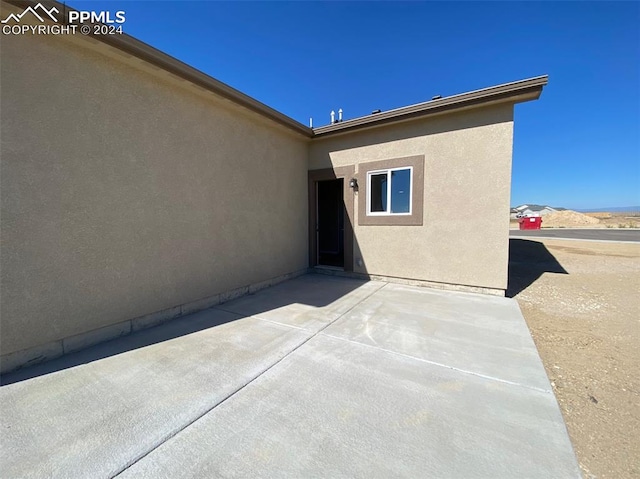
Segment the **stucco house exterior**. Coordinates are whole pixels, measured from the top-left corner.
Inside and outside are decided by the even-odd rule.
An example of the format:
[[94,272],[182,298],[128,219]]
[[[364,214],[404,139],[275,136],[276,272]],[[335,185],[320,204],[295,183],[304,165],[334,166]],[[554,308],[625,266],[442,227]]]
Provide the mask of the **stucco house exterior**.
[[[502,295],[507,287],[508,240],[514,104],[537,99],[548,79],[545,75],[370,115],[312,129],[128,35],[117,35],[5,35],[1,43],[1,366],[3,371],[50,358],[217,304],[309,271],[348,275]],[[20,2],[2,2],[2,17],[21,11]],[[466,207],[470,198],[476,199],[473,210]]]

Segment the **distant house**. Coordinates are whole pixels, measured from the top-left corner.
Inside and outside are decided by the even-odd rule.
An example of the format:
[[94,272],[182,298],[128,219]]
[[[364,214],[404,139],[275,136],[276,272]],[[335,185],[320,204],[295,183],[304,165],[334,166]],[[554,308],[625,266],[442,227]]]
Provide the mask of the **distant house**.
[[513,219],[522,217],[531,216],[542,216],[558,211],[564,210],[564,208],[557,208],[544,205],[528,204],[524,204],[517,207],[511,209],[510,217]]

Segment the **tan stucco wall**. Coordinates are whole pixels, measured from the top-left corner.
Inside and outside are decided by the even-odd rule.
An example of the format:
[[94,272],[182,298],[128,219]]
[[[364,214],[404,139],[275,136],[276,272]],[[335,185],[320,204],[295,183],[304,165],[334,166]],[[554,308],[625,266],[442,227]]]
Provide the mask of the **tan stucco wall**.
[[[513,122],[513,104],[470,110],[462,113],[450,114],[314,141],[310,147],[309,160],[310,170],[353,165],[357,166],[366,162],[420,155],[425,156],[424,185],[424,222],[422,226],[358,226],[358,206],[355,210],[354,272],[488,288],[506,289],[507,280],[509,211]],[[356,201],[366,201],[363,188],[356,195]],[[364,185],[366,178],[356,173],[360,185]]]
[[100,44],[80,38],[23,35],[1,38],[1,299],[0,350],[2,355],[101,327],[295,271],[307,267],[307,140],[213,95]]

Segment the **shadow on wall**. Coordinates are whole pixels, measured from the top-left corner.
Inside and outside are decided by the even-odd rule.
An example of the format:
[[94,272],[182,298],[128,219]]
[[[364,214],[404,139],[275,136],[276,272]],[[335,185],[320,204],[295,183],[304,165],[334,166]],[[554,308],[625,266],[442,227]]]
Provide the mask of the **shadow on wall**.
[[221,304],[210,309],[175,319],[162,325],[136,332],[130,335],[120,337],[59,358],[4,374],[0,378],[0,382],[2,386],[45,375],[170,340],[260,314],[294,304],[302,305],[302,309],[321,308],[330,304],[358,289],[366,281],[340,278],[330,278],[321,275],[307,274],[230,302]]
[[512,298],[524,290],[532,284],[544,273],[569,274],[541,242],[519,239],[509,239],[509,261],[508,284],[506,296]]

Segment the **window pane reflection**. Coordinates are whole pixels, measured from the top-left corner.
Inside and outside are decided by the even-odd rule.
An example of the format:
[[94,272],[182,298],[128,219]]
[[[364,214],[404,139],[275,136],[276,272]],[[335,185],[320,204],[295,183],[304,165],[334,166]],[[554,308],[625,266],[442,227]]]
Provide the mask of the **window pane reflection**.
[[371,175],[371,188],[370,199],[371,203],[370,207],[372,212],[385,212],[387,208],[387,173],[377,174]]
[[391,213],[410,213],[410,169],[404,169],[402,170],[395,170],[391,172]]

